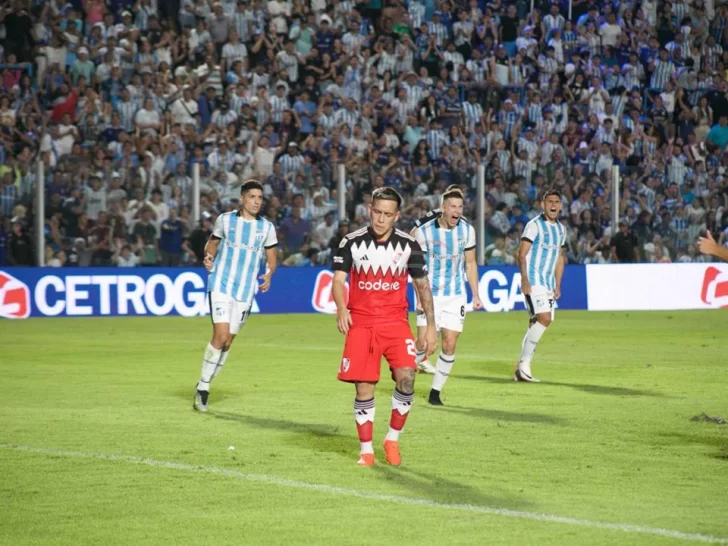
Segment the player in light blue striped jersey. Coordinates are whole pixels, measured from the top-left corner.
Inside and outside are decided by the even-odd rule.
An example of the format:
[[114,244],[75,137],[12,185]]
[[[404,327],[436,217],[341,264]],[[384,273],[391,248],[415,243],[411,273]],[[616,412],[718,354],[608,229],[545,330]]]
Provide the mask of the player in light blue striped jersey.
[[[213,336],[204,353],[200,379],[197,385],[193,407],[200,411],[207,411],[211,380],[218,375],[225,363],[232,342],[248,318],[256,291],[266,292],[270,289],[271,278],[277,266],[277,241],[275,225],[258,215],[263,203],[263,186],[255,180],[248,180],[241,187],[241,206],[239,210],[222,214],[217,217],[212,234],[205,248],[204,266],[211,272],[208,282],[208,292],[213,329]],[[264,254],[267,266],[264,275],[259,275]]]
[[[475,232],[472,226],[462,218],[464,196],[459,188],[449,187],[443,195],[441,209],[415,227],[411,232],[425,252],[429,280],[433,296],[436,328],[441,336],[441,350],[436,366],[428,403],[441,406],[440,393],[453,367],[457,340],[463,329],[467,303],[466,280],[470,286],[473,296],[473,309],[480,309],[482,305],[478,291],[478,274],[475,253]],[[419,368],[429,372],[432,367],[427,363],[424,348],[418,346],[416,360]],[[422,333],[428,326],[424,313],[418,311],[417,320],[418,333]]]
[[554,318],[554,306],[561,293],[560,287],[566,261],[566,229],[559,221],[562,205],[562,196],[558,190],[553,189],[545,192],[542,202],[543,213],[529,221],[524,228],[518,253],[518,260],[521,276],[521,289],[525,297],[530,314],[529,327],[522,343],[521,353],[514,375],[514,381],[539,382],[531,374],[531,361],[538,342]]

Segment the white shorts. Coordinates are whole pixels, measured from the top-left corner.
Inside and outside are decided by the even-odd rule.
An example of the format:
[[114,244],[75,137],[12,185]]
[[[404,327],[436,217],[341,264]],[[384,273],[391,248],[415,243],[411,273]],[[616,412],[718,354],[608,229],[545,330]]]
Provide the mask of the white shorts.
[[554,292],[543,286],[532,286],[530,294],[525,296],[527,306],[531,317],[545,313],[550,313],[553,321],[556,304],[555,306]]
[[232,296],[218,292],[213,291],[209,293],[210,311],[213,323],[229,323],[230,327],[230,333],[236,335],[245,324],[250,313],[251,304],[235,300]]
[[[433,296],[436,327],[438,332],[443,329],[450,330],[456,332],[462,332],[466,313],[466,308],[467,298],[463,296]],[[417,327],[427,326],[426,318],[424,313],[417,312]]]

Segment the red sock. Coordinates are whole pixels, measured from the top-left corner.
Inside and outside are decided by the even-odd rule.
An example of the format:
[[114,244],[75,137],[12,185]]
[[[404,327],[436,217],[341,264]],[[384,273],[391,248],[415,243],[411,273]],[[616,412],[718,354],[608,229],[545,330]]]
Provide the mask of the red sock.
[[414,395],[412,394],[403,394],[395,388],[392,398],[392,410],[390,420],[390,429],[386,438],[388,440],[397,441],[399,437],[399,434],[404,427],[413,401]]
[[358,434],[361,445],[361,453],[373,453],[372,441],[373,435],[373,426],[375,411],[375,405],[374,398],[362,401],[355,399],[354,408],[354,412]]

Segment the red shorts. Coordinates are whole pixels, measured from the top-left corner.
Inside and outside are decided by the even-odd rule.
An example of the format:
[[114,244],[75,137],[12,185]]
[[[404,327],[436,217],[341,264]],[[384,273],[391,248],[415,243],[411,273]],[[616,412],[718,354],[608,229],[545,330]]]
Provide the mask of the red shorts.
[[416,352],[415,341],[408,321],[401,322],[370,326],[352,327],[347,334],[342,358],[339,368],[338,379],[347,382],[379,382],[382,356],[386,359],[391,369],[409,368],[416,369]]

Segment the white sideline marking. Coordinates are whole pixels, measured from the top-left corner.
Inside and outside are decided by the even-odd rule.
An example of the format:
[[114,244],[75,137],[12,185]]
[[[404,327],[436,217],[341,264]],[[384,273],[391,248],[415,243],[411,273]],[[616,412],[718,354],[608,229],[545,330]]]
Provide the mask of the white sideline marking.
[[693,542],[720,544],[728,544],[728,539],[695,533],[687,533],[675,530],[620,523],[610,523],[546,514],[467,504],[442,503],[428,499],[383,494],[321,484],[309,483],[262,474],[251,474],[228,469],[121,455],[87,452],[82,452],[0,443],[1,449],[27,452],[46,455],[73,458],[93,459],[134,464],[167,469],[224,476],[247,481],[320,492],[332,495],[346,496],[378,501],[468,512],[585,527],[589,528],[668,537]]

